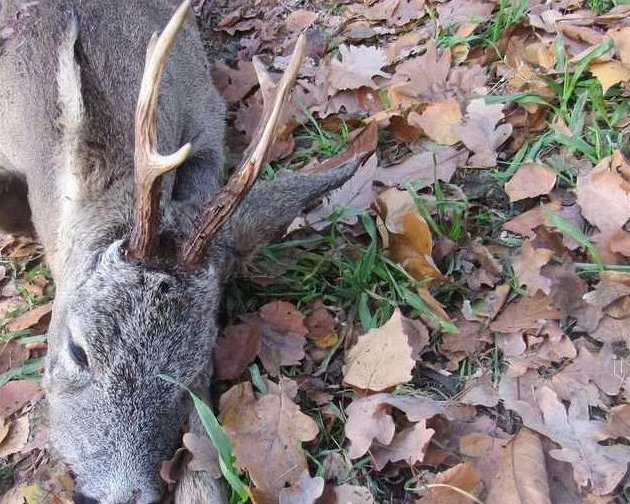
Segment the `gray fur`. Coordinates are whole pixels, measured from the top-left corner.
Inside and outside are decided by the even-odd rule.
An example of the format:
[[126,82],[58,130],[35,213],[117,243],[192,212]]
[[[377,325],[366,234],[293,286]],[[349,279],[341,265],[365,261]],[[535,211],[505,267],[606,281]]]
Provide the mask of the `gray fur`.
[[[164,27],[176,4],[168,0],[44,0],[29,3],[28,12],[15,15],[23,6],[22,0],[1,0],[0,27],[11,26],[10,36],[0,42],[0,228],[13,232],[27,231],[32,223],[43,245],[57,286],[44,382],[50,407],[53,444],[77,477],[78,501],[111,504],[148,504],[159,500],[163,488],[157,473],[161,462],[170,457],[180,440],[180,430],[191,413],[191,429],[200,430],[187,394],[156,376],[164,372],[204,395],[211,379],[211,354],[216,335],[216,313],[221,294],[221,284],[233,259],[284,231],[289,220],[313,200],[350,177],[354,167],[323,175],[294,175],[273,183],[259,182],[211,247],[206,267],[189,273],[175,268],[174,251],[189,233],[204,201],[218,190],[223,180],[224,105],[212,85],[207,62],[192,16],[176,41],[159,89],[159,151],[169,154],[186,142],[192,142],[193,154],[185,164],[162,181],[160,243],[163,257],[155,264],[134,263],[125,257],[125,245],[130,233],[133,211],[133,117],[147,44],[152,33]],[[176,494],[177,504],[228,502],[221,484],[205,473],[185,473]],[[78,346],[85,351],[90,366],[82,366],[75,353]]]

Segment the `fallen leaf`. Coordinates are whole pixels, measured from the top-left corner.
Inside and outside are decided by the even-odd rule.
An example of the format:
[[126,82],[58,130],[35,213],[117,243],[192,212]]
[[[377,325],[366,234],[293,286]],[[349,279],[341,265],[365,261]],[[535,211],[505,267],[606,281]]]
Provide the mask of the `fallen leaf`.
[[377,504],[368,488],[346,484],[330,488],[325,493],[319,504]]
[[412,350],[404,330],[402,316],[397,308],[388,322],[378,329],[372,329],[360,337],[355,345],[346,354],[344,369],[344,383],[363,389],[379,391],[407,382],[412,378],[411,372],[415,366],[415,361],[411,358]]
[[408,121],[412,126],[417,126],[421,128],[427,136],[438,143],[446,145],[452,145],[458,142],[460,138],[453,130],[453,126],[460,123],[462,119],[461,109],[459,103],[453,99],[446,99],[431,104],[420,114],[413,112],[409,114]]
[[24,415],[11,423],[8,435],[0,444],[0,459],[21,451],[28,441],[30,426],[28,415]]
[[520,166],[520,167],[505,186],[505,190],[512,202],[547,194],[552,190],[556,182],[557,176],[556,172],[552,169],[543,164],[537,163],[526,163]]
[[545,465],[545,456],[540,438],[536,433],[524,428],[503,448],[500,466],[491,483],[489,493],[486,499],[487,504],[502,504],[508,502],[516,504],[552,504],[548,481],[548,477]]
[[324,479],[320,477],[310,477],[308,471],[304,471],[297,482],[293,485],[287,488],[280,489],[279,498],[280,504],[314,504],[322,494],[324,489]]
[[207,436],[198,435],[188,432],[183,435],[183,446],[191,453],[192,458],[188,464],[188,469],[192,471],[201,471],[210,473],[215,478],[221,478],[221,472],[219,462],[219,455],[217,449]]
[[240,324],[226,327],[223,332],[217,339],[213,352],[214,368],[215,375],[218,380],[230,380],[237,379],[245,370],[250,363],[254,360],[261,350],[261,340],[262,334],[260,329],[247,324]]
[[345,433],[350,443],[347,456],[353,460],[366,454],[375,440],[382,445],[389,445],[394,437],[395,431],[395,426],[391,411],[392,407],[399,409],[405,413],[409,422],[419,422],[430,419],[440,414],[452,419],[467,419],[471,410],[467,407],[436,401],[427,397],[398,395],[380,393],[354,400],[346,408],[347,421],[345,427]]
[[438,474],[435,480],[436,487],[430,487],[427,495],[416,501],[419,504],[468,504],[471,502],[469,498],[456,490],[457,489],[471,495],[478,496],[483,488],[483,484],[479,475],[471,464],[467,463],[460,463],[454,467]]
[[553,300],[541,292],[537,292],[533,297],[522,297],[509,304],[490,325],[490,330],[505,333],[512,333],[529,329],[536,329],[542,327],[546,320],[559,320],[561,317],[561,313],[553,307]]
[[15,380],[5,384],[0,389],[0,419],[5,419],[21,409],[30,402],[34,402],[41,396],[42,392],[41,388],[38,382],[33,380]]
[[495,167],[497,158],[497,149],[511,136],[512,128],[511,124],[497,124],[504,119],[502,104],[487,104],[483,98],[472,99],[467,108],[466,117],[462,125],[453,125],[453,130],[467,147],[474,153],[468,161],[468,165],[484,168]]
[[28,360],[30,353],[29,349],[24,345],[20,343],[14,339],[0,345],[0,376],[12,368],[17,368],[27,360]]
[[282,387],[258,398],[254,394],[251,384],[247,382],[234,386],[221,396],[220,415],[222,424],[233,445],[234,454],[240,466],[246,469],[259,494],[271,502],[278,502],[278,497],[285,484],[296,484],[304,472],[308,470],[306,458],[300,443],[313,440],[319,432],[317,424],[309,417],[303,414],[295,403],[287,396]]
[[373,79],[376,75],[388,79],[389,75],[380,69],[387,64],[387,59],[383,50],[375,47],[361,46],[348,46],[342,43],[339,47],[340,59],[332,58],[330,65],[330,70],[327,77],[327,81],[333,90],[357,89],[363,86],[371,88],[378,88]]
[[431,256],[433,245],[431,231],[424,218],[420,215],[410,194],[406,191],[401,191],[395,188],[391,188],[380,194],[377,200],[379,214],[383,220],[386,228],[389,233],[387,237],[390,252],[394,260],[400,264],[412,276],[418,280],[437,279],[442,278],[442,274],[436,266]]
[[539,391],[538,404],[543,413],[544,425],[540,432],[560,445],[560,449],[551,450],[549,454],[556,459],[571,463],[574,469],[574,478],[581,487],[591,485],[591,491],[597,495],[606,495],[612,492],[626,473],[627,465],[630,460],[630,447],[622,445],[605,446],[598,443],[604,438],[605,424],[596,420],[590,420],[588,404],[582,394],[578,394],[573,397],[568,410],[549,387],[542,387]]
[[381,471],[388,462],[405,461],[410,467],[423,460],[427,446],[434,434],[436,430],[426,427],[426,421],[422,420],[396,434],[391,442],[385,445],[377,443],[379,442],[374,443],[370,452],[372,456],[376,470]]
[[49,302],[45,304],[23,313],[8,323],[5,327],[6,330],[10,332],[22,330],[30,328],[34,326],[38,326],[38,329],[46,330],[45,329],[50,321],[53,303]]
[[259,357],[264,367],[271,375],[276,376],[280,373],[280,366],[297,365],[305,357],[304,349],[306,342],[307,329],[304,325],[304,316],[290,303],[283,301],[274,301],[263,306],[257,314],[251,314],[241,317],[247,326],[261,333]]
[[618,61],[610,61],[606,62],[593,62],[589,67],[589,71],[597,78],[601,85],[603,94],[609,89],[616,84],[630,80],[630,69]]
[[316,347],[322,349],[330,348],[337,344],[338,340],[335,321],[323,305],[320,305],[306,318],[304,323],[308,330],[307,338],[313,341]]
[[611,157],[607,157],[598,164],[595,169],[586,175],[579,176],[577,180],[577,202],[580,207],[585,218],[602,232],[615,231],[623,226],[630,217],[630,186],[619,173],[609,170]]
[[554,255],[554,251],[543,248],[534,248],[532,242],[528,240],[521,247],[519,253],[512,260],[513,269],[520,285],[525,285],[530,296],[535,294],[539,290],[548,295],[551,294],[552,280],[541,273],[541,268],[551,260]]

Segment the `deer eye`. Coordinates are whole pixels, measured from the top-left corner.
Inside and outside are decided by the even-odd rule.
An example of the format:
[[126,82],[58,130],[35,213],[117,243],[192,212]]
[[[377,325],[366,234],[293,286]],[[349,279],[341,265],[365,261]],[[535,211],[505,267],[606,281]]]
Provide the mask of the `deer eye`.
[[89,363],[87,355],[84,349],[80,346],[72,342],[69,345],[70,355],[76,364],[83,368],[89,368]]

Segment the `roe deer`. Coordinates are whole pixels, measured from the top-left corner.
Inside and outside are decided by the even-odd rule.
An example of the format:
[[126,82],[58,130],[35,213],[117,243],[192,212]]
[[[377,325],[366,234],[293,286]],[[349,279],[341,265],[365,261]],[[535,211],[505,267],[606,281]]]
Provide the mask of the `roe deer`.
[[[145,504],[159,502],[164,491],[158,473],[161,462],[170,457],[179,443],[182,425],[200,430],[187,393],[157,376],[164,373],[204,395],[208,390],[212,373],[212,349],[217,334],[216,315],[221,296],[221,285],[235,257],[284,232],[289,221],[309,203],[344,182],[355,171],[358,161],[328,173],[295,174],[270,182],[257,182],[246,196],[261,165],[291,77],[283,78],[274,107],[266,104],[261,126],[238,171],[223,187],[224,106],[210,80],[209,66],[187,1],[178,8],[170,0],[0,0],[0,116],[0,228],[14,233],[34,228],[44,248],[57,287],[44,380],[49,408],[52,445],[76,475],[76,503]],[[176,503],[227,503],[222,485],[204,472],[185,472],[175,490]],[[160,38],[151,35],[163,29]]]

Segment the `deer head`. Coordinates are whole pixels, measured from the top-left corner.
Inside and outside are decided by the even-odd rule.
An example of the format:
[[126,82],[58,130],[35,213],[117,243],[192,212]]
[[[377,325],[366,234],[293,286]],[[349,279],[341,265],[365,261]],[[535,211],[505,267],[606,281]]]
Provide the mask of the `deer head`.
[[[305,38],[298,40],[293,58],[271,101],[265,102],[263,117],[244,159],[229,181],[203,205],[187,200],[181,206],[160,207],[162,177],[178,167],[186,178],[208,160],[199,156],[192,162],[189,156],[195,156],[195,138],[168,156],[158,153],[158,88],[169,50],[190,9],[187,0],[179,7],[164,30],[149,43],[135,116],[135,197],[131,197],[124,180],[108,183],[95,197],[78,199],[71,212],[74,225],[63,231],[67,256],[63,267],[55,268],[59,287],[51,325],[45,382],[50,407],[52,442],[76,475],[77,503],[146,504],[160,501],[163,490],[158,474],[161,462],[170,457],[178,443],[193,406],[184,390],[159,378],[164,373],[203,395],[210,385],[212,349],[217,334],[216,314],[221,295],[221,282],[235,253],[246,250],[284,231],[289,221],[307,204],[350,177],[360,162],[357,158],[344,168],[327,173],[293,175],[274,182],[255,182],[273,138],[275,128],[304,54]],[[75,93],[68,99],[78,117],[84,107],[80,65],[71,57],[71,76],[75,76]],[[181,496],[180,502],[222,502],[208,482],[203,501]],[[187,228],[188,218],[172,214],[182,209],[198,213],[194,226]],[[86,219],[92,223],[86,232],[81,225]]]

